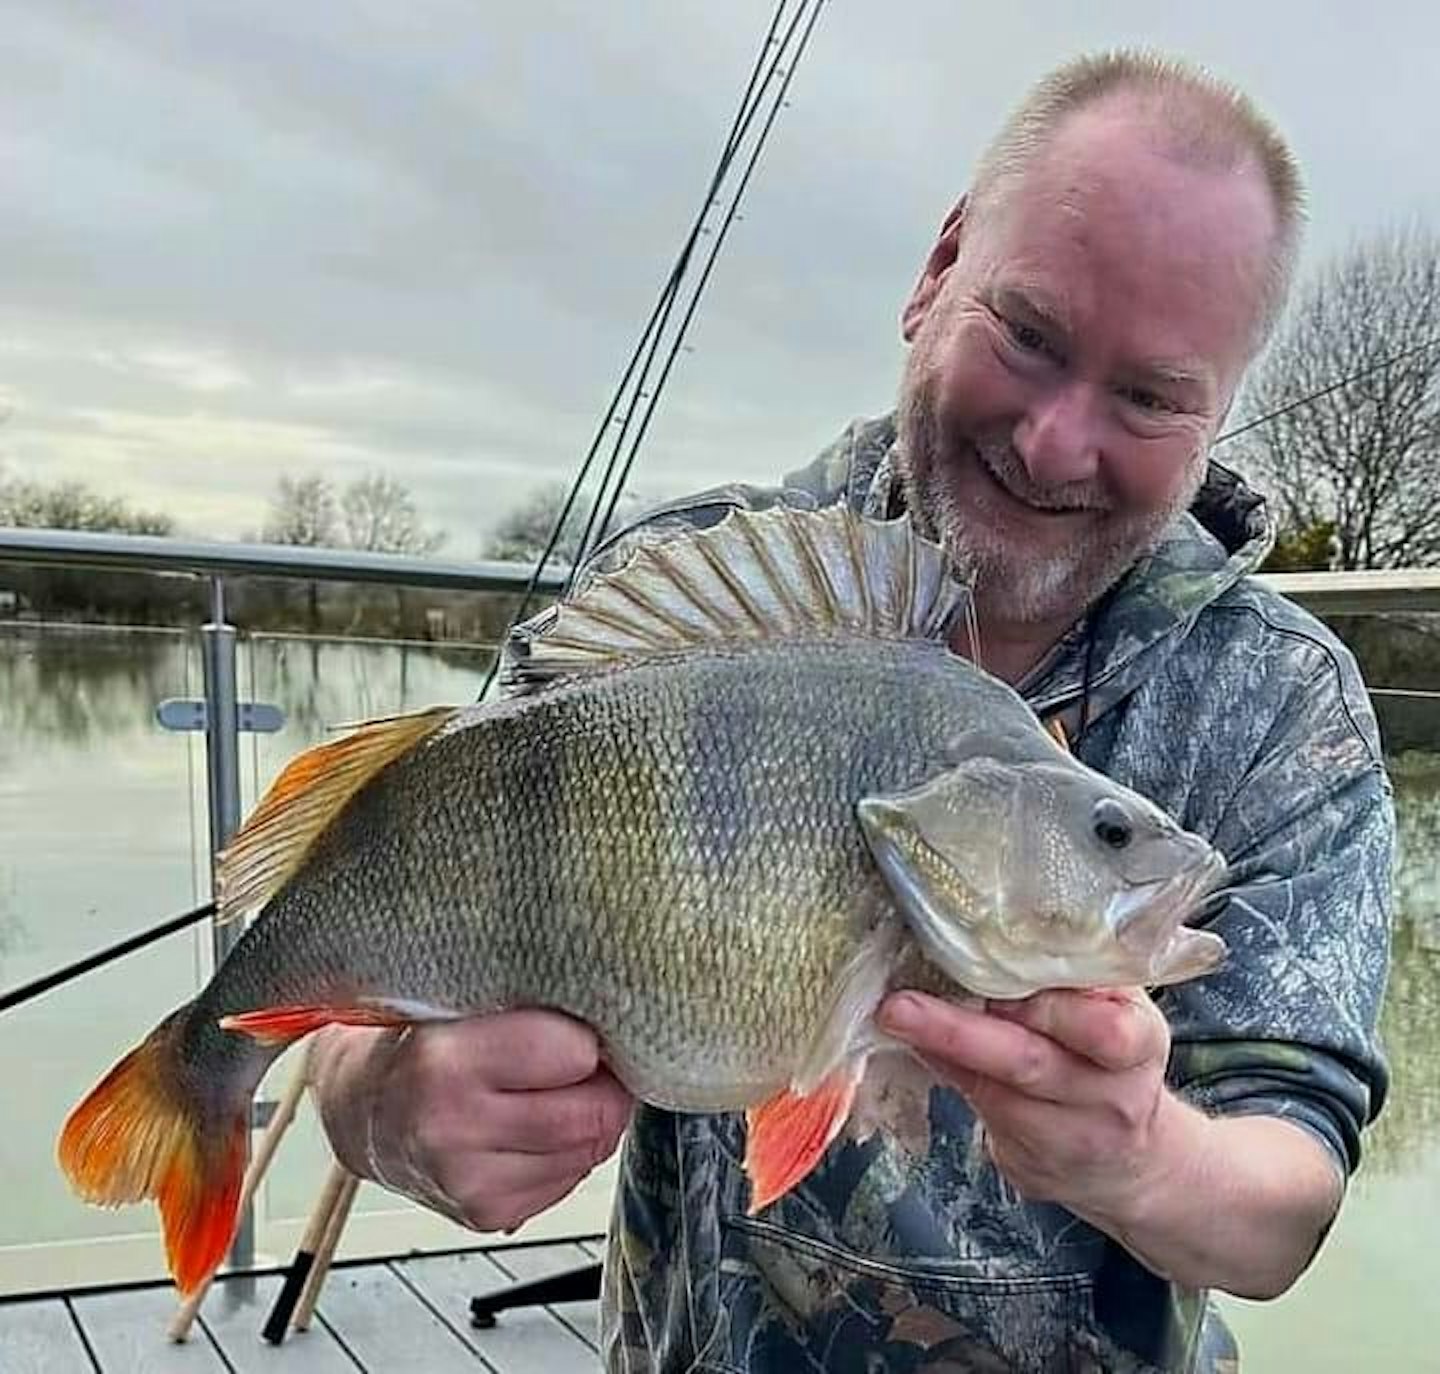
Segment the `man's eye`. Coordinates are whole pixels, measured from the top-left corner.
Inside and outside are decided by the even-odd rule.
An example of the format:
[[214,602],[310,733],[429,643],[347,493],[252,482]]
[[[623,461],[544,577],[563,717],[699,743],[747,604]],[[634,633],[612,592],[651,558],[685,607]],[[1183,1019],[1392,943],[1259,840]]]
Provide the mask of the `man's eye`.
[[1121,394],[1123,399],[1140,410],[1158,413],[1167,413],[1175,408],[1163,397],[1144,388],[1123,388]]
[[1006,319],[1005,326],[1013,342],[1022,349],[1029,352],[1049,352],[1047,342],[1043,334],[1032,325]]

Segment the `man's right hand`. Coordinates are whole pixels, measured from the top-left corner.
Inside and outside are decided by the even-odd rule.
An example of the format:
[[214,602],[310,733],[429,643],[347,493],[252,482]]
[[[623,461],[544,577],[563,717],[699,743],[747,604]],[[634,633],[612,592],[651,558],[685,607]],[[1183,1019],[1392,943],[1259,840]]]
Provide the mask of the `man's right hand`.
[[586,1025],[551,1011],[517,1010],[452,1022],[415,1025],[402,1033],[336,1026],[320,1031],[310,1049],[309,1078],[325,1128],[338,1160],[351,1170],[479,1231],[510,1231],[564,1197],[618,1146],[634,1100],[600,1060],[598,1040]]

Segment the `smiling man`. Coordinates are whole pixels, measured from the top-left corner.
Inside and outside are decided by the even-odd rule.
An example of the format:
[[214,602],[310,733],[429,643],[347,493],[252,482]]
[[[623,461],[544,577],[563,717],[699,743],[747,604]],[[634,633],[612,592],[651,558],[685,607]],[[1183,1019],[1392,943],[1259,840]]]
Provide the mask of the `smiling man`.
[[1285,1292],[1317,1253],[1387,1087],[1375,1030],[1387,963],[1393,816],[1373,715],[1351,656],[1321,624],[1250,579],[1273,537],[1261,500],[1207,455],[1243,375],[1283,304],[1299,238],[1299,180],[1283,141],[1242,96],[1190,67],[1124,54],[1077,61],[1044,80],[1003,128],[933,246],[901,319],[910,350],[896,414],[860,424],[774,492],[730,487],[669,509],[646,528],[712,523],[736,505],[847,503],[879,517],[910,510],[975,581],[979,639],[954,646],[1013,683],[1087,762],[1150,797],[1232,860],[1227,888],[1206,915],[1233,953],[1219,971],[1164,991],[1052,992],[978,1011],[899,989],[882,1005],[881,1024],[920,1053],[943,1085],[929,1095],[929,1154],[916,1158],[885,1138],[837,1142],[807,1182],[756,1218],[747,1216],[741,1121],[634,1110],[584,1027],[540,1011],[519,1011],[392,1038],[364,1030],[327,1031],[314,1056],[317,1097],[338,1153],[354,1168],[482,1230],[514,1225],[566,1194],[628,1131],[605,1279],[606,1360],[614,1370],[1222,1371],[1235,1357],[1208,1290],[1265,1298]]

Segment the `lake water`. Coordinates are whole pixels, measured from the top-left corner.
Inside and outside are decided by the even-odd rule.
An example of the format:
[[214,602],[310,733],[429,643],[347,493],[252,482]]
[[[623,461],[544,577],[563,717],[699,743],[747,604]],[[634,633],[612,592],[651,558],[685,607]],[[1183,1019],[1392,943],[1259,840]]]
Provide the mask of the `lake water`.
[[[0,626],[0,990],[13,986],[195,904],[208,894],[204,754],[201,736],[168,734],[154,723],[154,706],[163,698],[199,695],[198,640],[181,632],[26,630]],[[1411,754],[1394,761],[1402,849],[1394,969],[1383,1023],[1395,1084],[1335,1233],[1318,1262],[1292,1292],[1274,1304],[1226,1303],[1243,1346],[1245,1374],[1440,1370],[1428,1319],[1440,1267],[1440,757]],[[39,1286],[47,1276],[156,1271],[149,1208],[105,1212],[71,1198],[52,1160],[56,1128],[75,1099],[119,1053],[141,1038],[164,1011],[188,998],[210,970],[208,927],[163,942],[0,1017],[0,1181],[0,1289]],[[241,696],[282,706],[288,723],[279,735],[243,738],[245,807],[286,758],[335,724],[425,704],[472,700],[486,662],[483,651],[453,647],[373,645],[272,637],[241,646]],[[261,1247],[266,1221],[299,1225],[313,1196],[324,1160],[310,1124],[282,1152],[263,1203]],[[587,1219],[603,1217],[603,1195],[592,1194]]]

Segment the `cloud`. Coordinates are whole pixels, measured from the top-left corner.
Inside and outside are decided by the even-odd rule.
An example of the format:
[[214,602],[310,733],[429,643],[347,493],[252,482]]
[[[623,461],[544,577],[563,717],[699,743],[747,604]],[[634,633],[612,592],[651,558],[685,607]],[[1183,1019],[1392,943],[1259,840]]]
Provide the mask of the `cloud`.
[[[772,0],[639,0],[603,7],[539,0],[523,6],[440,0],[401,9],[372,0],[166,6],[0,5],[9,59],[0,104],[0,159],[8,194],[0,226],[0,397],[13,413],[0,431],[0,456],[37,474],[72,474],[173,512],[191,532],[229,538],[256,524],[281,472],[386,470],[411,486],[422,511],[462,553],[509,503],[578,465],[693,213],[773,8]],[[1416,4],[1389,9],[1385,24],[1342,5],[1222,3],[1187,11],[1117,0],[1098,11],[1033,0],[978,11],[939,0],[908,0],[904,6],[827,5],[756,174],[635,471],[656,495],[733,477],[763,481],[799,463],[851,418],[889,405],[900,364],[895,312],[983,140],[1030,79],[1083,46],[1142,40],[1188,52],[1249,85],[1290,132],[1310,172],[1313,261],[1360,232],[1412,213],[1440,220],[1440,185],[1425,175],[1440,10]]]

